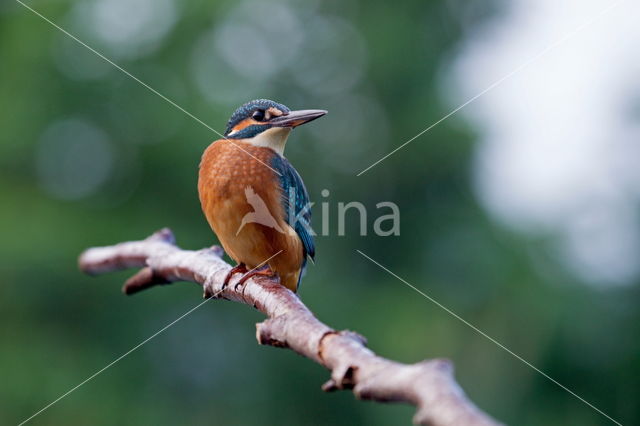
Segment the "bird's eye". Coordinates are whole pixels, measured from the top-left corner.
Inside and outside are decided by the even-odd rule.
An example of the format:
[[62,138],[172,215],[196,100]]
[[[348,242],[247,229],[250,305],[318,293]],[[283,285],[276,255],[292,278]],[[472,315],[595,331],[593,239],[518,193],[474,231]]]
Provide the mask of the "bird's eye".
[[254,111],[252,115],[252,118],[257,121],[263,121],[265,117],[265,111],[261,109]]

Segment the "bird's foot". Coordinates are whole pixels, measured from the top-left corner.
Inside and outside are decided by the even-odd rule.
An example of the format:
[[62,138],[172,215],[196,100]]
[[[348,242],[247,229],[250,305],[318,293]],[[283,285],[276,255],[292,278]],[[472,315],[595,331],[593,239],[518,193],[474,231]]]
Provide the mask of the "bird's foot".
[[235,291],[241,286],[250,278],[256,276],[260,276],[273,277],[275,274],[267,264],[259,268],[255,268],[245,273],[235,285]]
[[245,264],[243,263],[239,263],[239,264],[233,267],[226,275],[222,285],[221,290],[227,287],[231,278],[234,274],[239,272],[242,273],[247,273],[247,268]]

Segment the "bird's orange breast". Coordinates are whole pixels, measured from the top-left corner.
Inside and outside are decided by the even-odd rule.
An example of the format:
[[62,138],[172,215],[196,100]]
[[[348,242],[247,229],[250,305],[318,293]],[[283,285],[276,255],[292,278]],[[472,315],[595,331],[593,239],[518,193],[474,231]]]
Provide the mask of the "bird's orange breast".
[[200,166],[198,188],[202,208],[210,225],[218,237],[228,255],[238,262],[244,263],[250,268],[257,267],[275,255],[268,263],[272,270],[280,275],[282,283],[294,291],[297,284],[303,257],[302,243],[296,233],[284,219],[285,213],[282,204],[282,194],[278,174],[270,168],[274,156],[279,155],[269,148],[259,147],[237,140],[219,140],[210,145],[204,153]]

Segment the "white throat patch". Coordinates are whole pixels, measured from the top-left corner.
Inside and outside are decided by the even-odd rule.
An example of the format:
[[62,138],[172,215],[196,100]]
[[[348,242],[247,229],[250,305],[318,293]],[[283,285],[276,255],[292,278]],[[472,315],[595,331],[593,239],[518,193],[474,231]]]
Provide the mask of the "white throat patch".
[[283,155],[286,142],[289,135],[292,129],[287,127],[273,127],[262,132],[252,138],[245,139],[243,140],[255,146],[271,148],[279,154]]

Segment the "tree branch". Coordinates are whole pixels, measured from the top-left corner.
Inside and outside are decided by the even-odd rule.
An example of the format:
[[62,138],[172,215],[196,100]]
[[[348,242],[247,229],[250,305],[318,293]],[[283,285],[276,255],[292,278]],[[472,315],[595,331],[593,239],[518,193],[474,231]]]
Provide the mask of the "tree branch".
[[206,297],[224,298],[255,307],[269,318],[257,325],[257,339],[260,344],[288,348],[322,365],[331,371],[331,379],[321,387],[326,391],[351,389],[357,398],[388,402],[393,401],[410,403],[418,407],[413,421],[418,424],[438,426],[461,425],[486,426],[499,424],[470,402],[453,377],[453,368],[450,361],[442,359],[427,360],[414,364],[406,365],[379,357],[366,347],[366,338],[350,331],[336,331],[318,320],[296,295],[275,281],[262,277],[251,278],[241,287],[234,289],[238,278],[234,277],[226,288],[222,289],[222,283],[231,266],[221,259],[223,252],[219,247],[194,251],[183,250],[175,245],[175,239],[170,229],[163,229],[144,240],[117,244],[113,246],[87,249],[80,257],[79,264],[81,271],[94,275],[129,268],[143,268],[125,283],[122,291],[128,295],[154,286],[180,281],[191,281],[202,285]]

